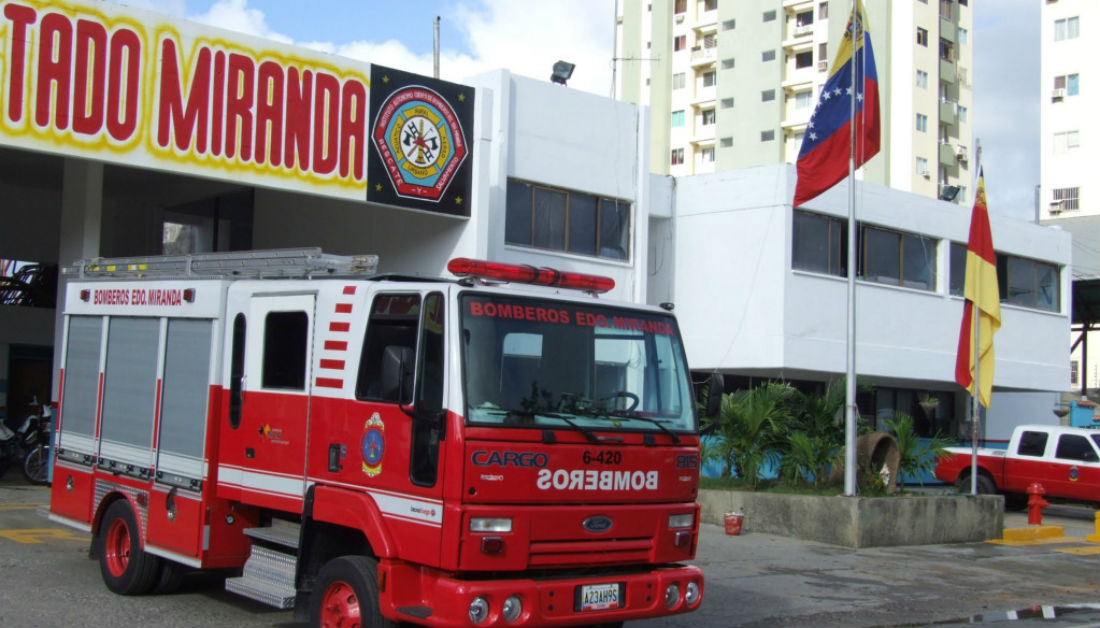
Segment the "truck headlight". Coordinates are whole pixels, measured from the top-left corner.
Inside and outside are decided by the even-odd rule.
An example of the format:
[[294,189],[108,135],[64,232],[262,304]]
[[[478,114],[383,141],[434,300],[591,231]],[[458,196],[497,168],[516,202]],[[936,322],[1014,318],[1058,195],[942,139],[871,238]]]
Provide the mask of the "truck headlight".
[[497,518],[483,517],[474,517],[470,519],[469,528],[471,532],[486,533],[510,533],[512,530],[512,519],[501,517]]
[[471,601],[468,612],[470,620],[474,624],[478,624],[483,622],[487,619],[489,611],[489,604],[485,598],[480,596]]
[[670,515],[668,521],[668,526],[670,529],[685,528],[692,528],[694,525],[694,513],[689,513],[685,514],[678,514]]
[[502,607],[502,617],[509,623],[513,623],[519,618],[522,612],[522,603],[520,597],[517,595],[512,595],[505,600]]
[[665,602],[667,607],[671,609],[680,601],[680,590],[678,584],[672,583],[668,585],[665,594]]
[[698,583],[695,581],[691,581],[686,586],[684,599],[687,606],[692,606],[698,602],[700,597],[700,589]]

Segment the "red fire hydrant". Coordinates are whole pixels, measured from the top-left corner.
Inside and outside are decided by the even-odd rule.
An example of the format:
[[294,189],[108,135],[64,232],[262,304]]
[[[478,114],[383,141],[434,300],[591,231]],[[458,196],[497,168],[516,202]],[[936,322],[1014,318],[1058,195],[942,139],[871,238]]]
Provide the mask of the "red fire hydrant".
[[1041,497],[1045,492],[1043,486],[1037,482],[1033,482],[1028,486],[1027,491],[1029,496],[1028,503],[1028,525],[1042,525],[1042,509],[1049,506],[1049,502]]

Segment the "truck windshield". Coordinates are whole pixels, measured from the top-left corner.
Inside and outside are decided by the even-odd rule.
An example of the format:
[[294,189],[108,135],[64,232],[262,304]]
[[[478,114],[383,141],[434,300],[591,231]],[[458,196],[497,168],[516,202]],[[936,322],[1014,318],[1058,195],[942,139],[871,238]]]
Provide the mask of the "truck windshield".
[[467,423],[474,424],[565,428],[580,431],[591,439],[594,430],[654,431],[668,433],[695,431],[696,426],[688,371],[675,318],[665,314],[603,306],[466,292],[460,299]]

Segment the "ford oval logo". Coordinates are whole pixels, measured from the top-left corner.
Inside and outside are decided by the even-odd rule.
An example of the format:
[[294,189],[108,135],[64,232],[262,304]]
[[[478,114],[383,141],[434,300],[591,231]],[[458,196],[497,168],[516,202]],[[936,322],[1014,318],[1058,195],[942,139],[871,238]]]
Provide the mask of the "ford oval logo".
[[594,533],[600,533],[605,532],[611,529],[613,525],[613,521],[608,517],[600,515],[602,516],[593,516],[584,520],[582,524],[587,531]]

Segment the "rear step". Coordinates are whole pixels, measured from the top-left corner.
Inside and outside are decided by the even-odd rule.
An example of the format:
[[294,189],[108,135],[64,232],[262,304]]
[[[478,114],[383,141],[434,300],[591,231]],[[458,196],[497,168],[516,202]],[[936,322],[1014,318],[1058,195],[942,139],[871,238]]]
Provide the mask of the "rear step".
[[[245,564],[242,576],[225,579],[226,590],[280,609],[294,608],[296,595],[295,580],[299,525],[275,520],[272,526],[246,529],[244,533],[254,539],[249,557]],[[280,547],[266,547],[258,543],[266,543]]]

